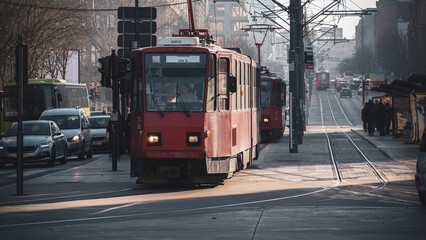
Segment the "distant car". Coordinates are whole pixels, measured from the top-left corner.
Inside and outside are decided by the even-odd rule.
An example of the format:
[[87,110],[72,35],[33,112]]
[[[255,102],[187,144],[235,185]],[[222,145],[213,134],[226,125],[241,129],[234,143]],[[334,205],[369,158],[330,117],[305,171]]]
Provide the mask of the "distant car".
[[347,87],[347,85],[346,81],[342,80],[339,80],[335,86],[336,90],[339,92],[342,90],[340,89]]
[[419,153],[416,166],[415,181],[419,197],[420,202],[425,206],[426,206],[426,185],[425,187],[426,181],[426,134],[424,131],[423,134],[421,142],[419,148]]
[[92,146],[92,138],[91,127],[87,116],[84,110],[80,108],[58,108],[54,109],[50,109],[46,110],[41,114],[40,119],[43,120],[48,120],[55,121],[62,131],[67,139],[68,143],[68,155],[78,155],[78,159],[83,159],[86,157],[91,158],[93,149]]
[[103,116],[101,115],[105,116],[108,115],[106,112],[102,111],[92,111],[91,113],[90,111],[90,116]]
[[109,133],[107,131],[107,127],[109,122],[110,116],[108,115],[103,115],[99,116],[91,116],[88,118],[91,126],[92,134],[92,140],[93,150],[96,151],[109,151],[110,145]]
[[344,97],[344,96],[352,98],[352,90],[349,88],[342,88],[340,92],[340,98]]
[[[358,88],[357,93],[358,95],[362,95],[363,89],[363,85],[360,85]],[[364,90],[365,94],[366,95],[370,94],[369,93],[367,85]]]
[[362,84],[362,80],[358,79],[353,79],[353,80],[350,86],[351,89],[356,89],[354,90],[358,89],[358,87]]
[[[64,165],[67,161],[67,143],[65,135],[60,130],[56,123],[52,121],[40,120],[34,120],[30,121],[22,121],[23,143],[23,163],[40,162],[46,161],[49,165],[53,165],[57,160]],[[18,125],[15,121],[11,126],[0,141],[0,166],[3,166],[7,163],[16,164],[17,158],[17,139]]]

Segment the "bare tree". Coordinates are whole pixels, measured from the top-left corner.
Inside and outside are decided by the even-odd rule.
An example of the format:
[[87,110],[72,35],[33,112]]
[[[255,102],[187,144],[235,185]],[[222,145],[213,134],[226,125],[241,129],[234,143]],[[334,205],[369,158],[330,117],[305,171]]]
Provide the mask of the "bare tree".
[[[0,76],[2,80],[12,80],[13,71],[6,71],[14,64],[14,49],[18,35],[22,35],[25,42],[28,46],[29,50],[29,78],[44,77],[49,72],[53,73],[57,76],[56,72],[60,71],[65,72],[66,66],[59,64],[69,55],[56,56],[56,58],[52,58],[52,54],[61,52],[65,52],[77,46],[78,42],[83,36],[87,34],[88,27],[87,23],[89,22],[84,11],[79,11],[83,5],[80,0],[70,0],[66,1],[58,0],[11,0],[0,2],[0,30],[2,34],[0,38],[3,50],[0,54]],[[63,69],[51,70],[55,66]]]

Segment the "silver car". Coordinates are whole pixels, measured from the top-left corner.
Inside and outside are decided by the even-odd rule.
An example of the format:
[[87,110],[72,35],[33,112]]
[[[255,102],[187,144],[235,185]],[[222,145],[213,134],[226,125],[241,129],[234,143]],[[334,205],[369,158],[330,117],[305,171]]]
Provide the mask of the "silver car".
[[[23,157],[24,163],[47,161],[49,165],[53,165],[55,161],[65,164],[67,161],[67,142],[64,134],[60,130],[54,121],[38,120],[34,120],[32,121],[23,121],[22,125],[23,137]],[[7,163],[16,164],[17,156],[17,135],[18,125],[15,121],[7,131],[4,137],[0,141],[0,166],[3,166]]]
[[87,116],[85,112],[82,108],[58,108],[56,109],[50,109],[46,110],[41,114],[40,119],[43,120],[50,120],[56,122],[64,134],[67,139],[68,145],[68,156],[77,155],[79,159],[84,159],[86,155],[88,158],[92,158],[92,136],[90,124]]
[[110,143],[109,134],[107,131],[107,127],[110,119],[110,115],[101,115],[97,116],[91,116],[88,118],[91,126],[92,134],[92,140],[93,150],[96,151],[109,151],[110,149]]

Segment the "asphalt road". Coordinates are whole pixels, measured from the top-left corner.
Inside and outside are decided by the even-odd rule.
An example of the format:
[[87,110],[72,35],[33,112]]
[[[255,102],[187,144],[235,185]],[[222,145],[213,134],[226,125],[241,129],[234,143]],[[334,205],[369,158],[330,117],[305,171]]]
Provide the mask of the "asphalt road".
[[[222,185],[200,186],[166,186],[138,185],[129,176],[129,156],[122,156],[116,172],[111,171],[111,161],[107,154],[95,155],[92,160],[72,160],[66,165],[57,165],[53,167],[37,166],[25,170],[27,174],[33,171],[26,179],[24,187],[25,196],[15,196],[15,188],[10,179],[13,174],[13,168],[0,169],[0,233],[3,239],[205,239],[425,239],[426,210],[419,203],[414,183],[415,158],[395,162],[353,131],[361,127],[360,115],[361,103],[355,92],[353,98],[341,98],[331,88],[327,91],[313,91],[308,129],[297,153],[289,153],[288,136],[284,136],[281,140],[263,145],[260,157],[252,168],[240,171]],[[375,167],[370,167],[353,148],[346,133]],[[332,145],[327,145],[326,131]]]

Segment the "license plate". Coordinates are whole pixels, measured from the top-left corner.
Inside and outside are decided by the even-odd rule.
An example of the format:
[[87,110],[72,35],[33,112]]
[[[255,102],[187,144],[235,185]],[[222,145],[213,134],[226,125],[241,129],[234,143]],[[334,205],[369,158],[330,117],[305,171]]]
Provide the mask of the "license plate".
[[102,142],[98,141],[96,141],[91,144],[95,145],[102,145]]

